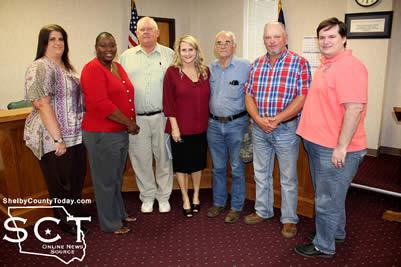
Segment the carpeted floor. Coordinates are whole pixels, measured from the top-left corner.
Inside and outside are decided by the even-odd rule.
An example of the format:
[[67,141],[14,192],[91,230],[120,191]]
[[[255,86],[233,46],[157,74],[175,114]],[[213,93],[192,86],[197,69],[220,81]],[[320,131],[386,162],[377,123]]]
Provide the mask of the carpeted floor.
[[401,192],[401,161],[400,157],[393,156],[387,155],[380,155],[378,158],[369,156],[365,157],[353,182],[356,183],[386,190],[396,192]]
[[[210,189],[201,190],[202,209],[200,214],[188,220],[182,215],[180,195],[179,191],[174,191],[171,198],[172,210],[169,214],[159,214],[156,204],[153,214],[147,215],[139,214],[140,204],[137,193],[124,193],[127,212],[137,216],[138,220],[129,225],[133,232],[125,236],[117,236],[101,232],[97,222],[95,205],[91,205],[88,210],[93,217],[93,222],[88,225],[89,232],[85,238],[87,246],[85,259],[81,262],[75,260],[68,266],[262,266],[401,266],[401,224],[382,220],[380,215],[387,209],[401,210],[401,199],[352,188],[347,197],[347,237],[346,242],[337,246],[337,255],[332,259],[310,259],[299,256],[292,250],[294,246],[305,243],[310,232],[314,230],[314,220],[302,216],[298,225],[299,234],[294,238],[287,240],[280,235],[279,210],[275,210],[276,214],[273,220],[250,226],[242,222],[231,225],[224,224],[222,216],[212,219],[206,218],[207,209],[212,203],[212,193]],[[66,266],[55,258],[33,255],[20,254],[17,245],[1,240],[4,235],[4,230],[2,227],[0,243],[0,266]],[[243,216],[253,211],[253,202],[247,200]],[[34,241],[29,237],[26,245],[34,246]]]

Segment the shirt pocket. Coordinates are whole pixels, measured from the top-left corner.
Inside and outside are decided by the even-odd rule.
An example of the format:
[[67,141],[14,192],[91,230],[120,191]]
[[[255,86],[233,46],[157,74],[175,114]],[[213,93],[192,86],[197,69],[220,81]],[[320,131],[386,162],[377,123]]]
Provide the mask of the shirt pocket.
[[239,82],[238,84],[229,84],[228,89],[226,93],[226,96],[230,98],[237,99],[243,97],[244,93],[243,89],[244,87],[244,83]]

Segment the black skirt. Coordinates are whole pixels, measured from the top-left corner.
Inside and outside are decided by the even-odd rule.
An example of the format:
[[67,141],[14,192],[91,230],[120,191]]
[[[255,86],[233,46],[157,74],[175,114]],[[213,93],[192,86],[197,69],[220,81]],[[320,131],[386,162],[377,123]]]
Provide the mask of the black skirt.
[[202,170],[206,168],[207,154],[207,142],[206,131],[205,133],[190,135],[181,135],[182,142],[175,142],[171,137],[170,140],[173,159],[173,168],[174,172],[188,173],[188,174]]

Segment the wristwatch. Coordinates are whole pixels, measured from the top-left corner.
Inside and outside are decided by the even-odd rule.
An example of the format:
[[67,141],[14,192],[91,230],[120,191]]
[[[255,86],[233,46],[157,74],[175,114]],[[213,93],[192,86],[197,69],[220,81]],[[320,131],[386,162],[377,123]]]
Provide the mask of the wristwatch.
[[64,142],[63,138],[61,137],[58,139],[54,139],[54,143],[60,143]]

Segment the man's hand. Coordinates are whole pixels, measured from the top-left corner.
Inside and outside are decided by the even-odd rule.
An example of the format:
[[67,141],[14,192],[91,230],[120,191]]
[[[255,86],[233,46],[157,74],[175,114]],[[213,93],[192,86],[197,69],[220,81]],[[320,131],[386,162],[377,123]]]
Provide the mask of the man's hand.
[[274,117],[260,117],[256,122],[260,128],[264,131],[268,133],[270,133],[275,129],[277,128],[280,123],[280,121],[276,116]]
[[268,117],[260,117],[256,120],[255,121],[260,128],[264,131],[266,132],[270,132],[269,122]]
[[332,157],[331,160],[335,167],[338,168],[343,168],[345,164],[345,160],[347,152],[346,149],[346,147],[337,146],[333,151]]
[[269,125],[269,132],[271,132],[278,127],[278,126],[281,122],[281,120],[276,116],[272,117],[268,117]]
[[347,152],[347,148],[350,143],[352,138],[354,135],[357,128],[363,112],[365,104],[363,103],[344,103],[345,112],[344,115],[340,134],[337,145],[333,152],[332,159],[332,163],[338,168],[343,168],[345,164],[345,160]]

